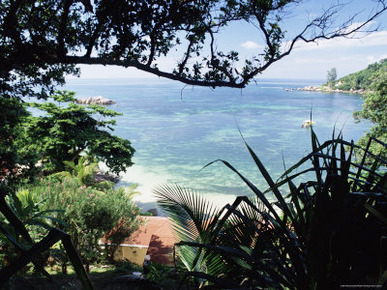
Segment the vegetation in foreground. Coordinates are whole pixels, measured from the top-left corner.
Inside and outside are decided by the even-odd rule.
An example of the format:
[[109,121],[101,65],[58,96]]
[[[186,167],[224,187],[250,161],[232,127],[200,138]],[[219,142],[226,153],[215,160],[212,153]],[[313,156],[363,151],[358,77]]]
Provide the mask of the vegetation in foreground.
[[[49,265],[53,268],[61,269],[62,274],[66,274],[68,267],[72,264],[75,270],[74,255],[80,267],[85,266],[88,273],[91,265],[103,263],[114,264],[114,253],[117,246],[108,246],[100,242],[103,237],[115,245],[119,244],[136,230],[141,222],[139,216],[140,210],[132,199],[135,187],[126,189],[122,188],[115,189],[112,182],[93,182],[97,166],[92,159],[81,157],[77,165],[69,161],[65,163],[69,171],[59,172],[44,178],[33,184],[27,184],[17,190],[16,194],[7,196],[4,201],[13,214],[23,223],[29,238],[20,235],[12,222],[4,215],[0,216],[2,234],[0,238],[0,246],[2,250],[0,257],[2,269],[0,273],[3,283],[13,275],[11,269],[26,271],[32,267],[37,272],[48,274],[44,267]],[[54,233],[65,233],[76,251],[72,256],[68,254],[68,250],[64,242],[60,243],[60,238],[52,240],[48,249],[40,242]],[[30,255],[24,250],[36,247],[38,254]]]
[[[159,289],[177,289],[177,286],[180,284],[182,277],[173,267],[156,264],[152,265],[148,273],[142,276],[133,275],[133,273],[140,273],[143,269],[127,261],[118,263],[105,265],[97,264],[92,266],[88,275],[92,284],[95,289],[116,289],[142,289],[146,290]],[[76,276],[72,267],[69,267],[69,273],[65,275],[51,267],[45,267],[51,276],[51,280],[32,272],[26,272],[21,275],[15,275],[11,280],[12,289],[42,289],[46,290],[59,288],[64,289],[82,289],[82,285]],[[182,289],[186,289],[184,286]]]
[[[312,129],[312,152],[286,171],[277,183],[272,179],[259,159],[250,147],[246,145],[259,171],[270,187],[263,191],[259,189],[226,161],[220,160],[241,178],[252,191],[254,198],[250,199],[244,196],[238,197],[233,204],[227,204],[221,209],[215,208],[202,197],[189,190],[176,186],[167,186],[159,188],[156,192],[159,199],[158,203],[168,214],[175,224],[175,231],[181,241],[176,246],[177,255],[182,259],[187,277],[194,279],[197,287],[223,288],[322,289],[335,289],[343,285],[387,285],[386,236],[387,216],[387,182],[386,173],[387,161],[371,153],[367,148],[361,148],[352,142],[346,142],[339,136],[320,145]],[[377,172],[375,168],[384,168],[383,172]],[[374,161],[368,166],[365,159]],[[378,141],[370,138],[369,143]],[[361,151],[362,157],[356,156]]]
[[[259,171],[270,187],[262,192],[225,160],[213,161],[222,162],[241,178],[254,194],[254,198],[238,197],[234,203],[219,210],[191,191],[177,186],[164,186],[157,191],[160,205],[176,223],[175,230],[181,240],[176,246],[176,254],[182,264],[175,270],[155,265],[145,277],[133,282],[132,268],[92,275],[94,285],[115,285],[116,289],[134,282],[140,289],[171,289],[177,287],[259,288],[264,287],[280,289],[294,288],[301,289],[333,289],[342,285],[384,285],[386,272],[385,252],[387,184],[386,172],[374,170],[387,168],[387,162],[367,149],[345,141],[339,136],[320,144],[312,130],[312,152],[286,171],[278,181],[273,181],[256,154],[246,145]],[[78,285],[72,279],[60,278],[67,286]],[[34,275],[28,282],[37,281]],[[368,165],[364,160],[374,160]],[[354,155],[361,153],[363,158]],[[369,143],[378,141],[370,139]]]
[[[221,287],[263,287],[308,289],[315,288],[327,288],[356,284],[381,285],[385,284],[386,262],[382,257],[385,252],[386,219],[386,143],[376,138],[385,136],[385,119],[386,75],[379,71],[374,80],[372,93],[367,94],[362,111],[356,113],[356,117],[368,119],[377,124],[370,132],[374,137],[361,139],[360,146],[344,141],[340,136],[320,145],[312,130],[313,152],[284,173],[281,180],[274,182],[268,174],[255,153],[246,145],[270,189],[262,192],[226,161],[220,161],[240,176],[257,196],[252,200],[240,196],[233,204],[218,210],[190,191],[179,187],[164,187],[159,190],[160,204],[177,224],[176,231],[182,241],[176,245],[176,252],[183,267],[176,270],[160,268],[153,264],[153,270],[138,281],[138,287],[173,287],[190,285],[196,287],[212,286]],[[63,161],[63,171],[57,172],[33,184],[20,185],[15,195],[8,195],[4,201],[23,223],[31,239],[24,238],[7,219],[2,218],[2,231],[7,234],[1,239],[3,271],[10,262],[19,259],[17,253],[49,236],[53,227],[66,231],[80,256],[80,260],[74,266],[79,276],[88,281],[86,274],[81,274],[83,264],[88,272],[96,263],[113,263],[114,248],[100,248],[99,241],[106,232],[110,241],[119,241],[135,230],[139,223],[137,217],[138,209],[132,202],[133,189],[128,192],[113,188],[110,182],[96,183],[94,177],[98,166],[95,158],[76,155],[75,161]],[[20,269],[34,268],[42,273],[49,273],[42,267],[49,263],[65,274],[70,266],[69,249],[57,242],[61,239],[56,238],[50,251],[46,248],[32,264],[24,264]],[[85,110],[83,108],[61,107],[44,102],[42,106],[61,112]],[[127,277],[115,279],[113,274],[99,276],[116,284],[134,282]],[[32,128],[35,121],[47,116],[34,117],[26,115]],[[21,136],[29,136],[27,127]],[[307,161],[312,161],[312,167],[306,167]],[[35,153],[44,152],[45,148],[41,147]],[[310,179],[310,173],[314,173],[316,177]],[[38,281],[32,276],[29,281]],[[69,148],[67,152],[77,152]]]
[[[387,59],[383,62],[385,63],[384,70],[381,69],[372,75],[371,91],[366,93],[363,97],[364,98],[364,102],[360,111],[354,113],[355,120],[359,121],[364,120],[370,121],[373,125],[371,128],[357,143],[364,148],[367,144],[369,138],[376,138],[384,143],[387,143]],[[370,151],[375,154],[386,160],[387,158],[387,152],[386,148],[376,143],[375,144],[371,144]]]
[[[254,77],[291,52],[295,44],[300,41],[310,42],[350,35],[373,23],[378,16],[387,10],[385,0],[374,1],[375,6],[369,6],[371,14],[356,14],[343,23],[335,22],[340,11],[345,11],[340,4],[330,6],[299,29],[299,34],[295,33],[288,42],[285,21],[288,14],[299,1],[274,1],[270,2],[254,1],[205,1],[199,6],[196,1],[159,1],[154,5],[144,5],[144,1],[117,1],[117,6],[105,1],[73,1],[1,1],[0,6],[0,46],[0,176],[1,246],[5,254],[2,258],[5,266],[0,270],[0,279],[2,283],[31,262],[36,270],[44,275],[50,276],[43,266],[47,258],[47,251],[60,241],[84,287],[89,290],[92,286],[83,267],[85,256],[79,257],[69,235],[57,228],[52,228],[54,224],[63,229],[71,224],[71,219],[64,221],[58,218],[58,213],[67,212],[58,204],[56,208],[46,207],[53,201],[35,194],[41,184],[31,185],[39,171],[34,160],[39,157],[47,174],[65,170],[65,161],[73,162],[74,167],[84,163],[80,161],[80,152],[85,149],[92,150],[95,158],[104,157],[113,170],[120,170],[120,164],[130,164],[133,151],[129,143],[105,134],[110,122],[98,122],[88,117],[97,112],[104,116],[112,116],[110,112],[98,108],[86,109],[69,105],[63,108],[45,104],[34,106],[46,111],[47,115],[41,117],[39,121],[30,118],[23,105],[22,98],[46,99],[53,94],[57,85],[64,84],[66,74],[80,74],[76,64],[108,64],[134,67],[161,76],[191,84],[214,87],[218,86],[245,87]],[[229,24],[236,21],[245,22],[256,28],[258,33],[265,35],[263,50],[255,53],[255,57],[240,62],[237,51],[223,51],[214,45],[217,35]],[[85,190],[91,199],[106,200],[105,190],[88,183],[87,178],[80,178],[85,184],[80,187],[71,176],[73,191],[83,198],[81,191]],[[163,71],[156,64],[172,51],[182,52],[172,71]],[[91,230],[99,231],[104,227],[81,210],[81,206],[73,217],[92,224]],[[93,138],[95,131],[103,135],[102,142],[93,148],[93,144],[86,144],[83,135]],[[114,158],[104,154],[105,149],[125,155],[126,159]],[[57,175],[58,181],[42,181],[65,187],[66,179]],[[23,169],[37,169],[22,180]],[[104,204],[93,200],[99,209],[108,212]],[[114,197],[121,201],[123,194],[111,193]],[[82,134],[72,135],[75,130],[83,130]],[[91,206],[82,200],[79,205]],[[25,119],[29,120],[26,127],[22,126]],[[76,238],[77,247],[83,243]],[[66,148],[66,144],[72,144],[71,148]]]

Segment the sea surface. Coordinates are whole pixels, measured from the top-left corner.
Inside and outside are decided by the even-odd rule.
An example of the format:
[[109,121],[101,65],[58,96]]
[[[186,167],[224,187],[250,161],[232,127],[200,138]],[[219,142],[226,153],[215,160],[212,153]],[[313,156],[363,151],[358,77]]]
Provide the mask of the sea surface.
[[240,178],[222,163],[218,162],[206,167],[208,163],[219,159],[227,161],[262,190],[268,187],[258,172],[244,142],[246,141],[262,161],[274,179],[278,178],[284,170],[284,166],[289,167],[310,152],[310,129],[300,128],[303,120],[308,119],[311,111],[315,122],[314,129],[321,142],[332,137],[332,133],[342,131],[345,139],[357,141],[371,125],[367,122],[355,123],[352,116],[353,111],[360,109],[362,104],[361,96],[350,94],[308,92],[304,91],[285,91],[290,88],[298,88],[310,85],[319,86],[324,81],[269,79],[261,79],[244,89],[216,88],[217,89],[187,86],[181,83],[157,78],[147,79],[69,79],[64,89],[75,91],[78,98],[101,95],[117,103],[108,107],[123,114],[116,118],[117,122],[114,134],[130,140],[136,151],[133,161],[136,163],[123,174],[118,186],[126,186],[137,182],[140,193],[136,198],[144,210],[154,206],[153,189],[165,183],[177,183],[182,186],[196,190],[214,203],[220,206],[233,201],[237,195],[252,195]]

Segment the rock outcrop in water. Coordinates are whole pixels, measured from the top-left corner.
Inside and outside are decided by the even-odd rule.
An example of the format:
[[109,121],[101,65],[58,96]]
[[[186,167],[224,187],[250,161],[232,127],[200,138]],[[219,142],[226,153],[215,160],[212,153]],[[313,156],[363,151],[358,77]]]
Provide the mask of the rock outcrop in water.
[[289,91],[291,92],[296,90],[299,91],[321,92],[326,93],[341,93],[360,94],[364,94],[366,91],[364,89],[354,90],[349,90],[335,89],[328,87],[322,86],[318,87],[312,86],[305,86],[307,87],[299,88],[289,88],[285,89],[285,91]]
[[84,98],[77,99],[77,103],[80,104],[84,104],[91,105],[89,104],[106,105],[110,105],[116,103],[113,101],[108,99],[101,96],[96,96],[92,97]]

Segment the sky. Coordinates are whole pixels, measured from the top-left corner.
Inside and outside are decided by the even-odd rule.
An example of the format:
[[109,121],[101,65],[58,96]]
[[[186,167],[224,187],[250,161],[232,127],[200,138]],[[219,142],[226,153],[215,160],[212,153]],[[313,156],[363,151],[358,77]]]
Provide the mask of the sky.
[[[316,43],[299,43],[295,49],[287,56],[274,64],[261,74],[258,78],[275,78],[312,79],[325,80],[328,70],[335,67],[339,78],[365,68],[370,64],[387,57],[387,11],[370,24],[379,27],[378,31],[368,35],[358,35],[355,39],[341,38],[330,40],[323,40]],[[264,45],[262,37],[253,26],[242,23],[235,23],[222,31],[216,45],[224,51],[235,50],[239,52],[241,57],[250,57],[261,52]],[[289,40],[303,28],[309,19],[316,17],[325,9],[341,1],[305,1],[289,10],[284,19],[284,26],[287,31],[285,40]],[[125,68],[114,66],[94,66],[81,65],[81,78],[144,78],[157,76],[132,68]],[[332,27],[348,19],[360,10],[359,21],[365,18],[370,11],[371,7],[375,7],[375,0],[353,0],[339,12],[335,18],[336,23],[332,23]],[[170,69],[178,57],[170,56],[163,60],[159,67]]]

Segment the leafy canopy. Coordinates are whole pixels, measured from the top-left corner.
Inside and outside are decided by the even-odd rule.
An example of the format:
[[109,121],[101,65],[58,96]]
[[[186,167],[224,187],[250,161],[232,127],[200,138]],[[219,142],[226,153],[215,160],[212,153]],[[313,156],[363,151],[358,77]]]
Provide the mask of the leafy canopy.
[[120,244],[136,230],[141,222],[141,218],[138,217],[139,208],[132,199],[135,192],[135,186],[126,188],[108,188],[101,190],[97,189],[93,186],[89,186],[81,185],[77,179],[73,177],[60,179],[50,176],[45,178],[35,185],[28,188],[29,191],[46,198],[43,207],[46,210],[61,209],[61,214],[57,216],[62,218],[65,223],[54,223],[55,226],[65,231],[70,235],[75,246],[86,264],[96,261],[100,261],[104,252],[100,245],[100,241],[105,234],[109,233],[110,240],[114,243]]
[[[0,111],[0,134],[4,143],[0,143],[0,181],[5,175],[10,180],[9,173],[19,164],[26,164],[23,156],[18,155],[14,140],[19,131],[20,121],[18,111],[23,110],[19,99],[27,97],[47,98],[55,92],[57,86],[65,83],[65,74],[79,75],[78,64],[97,64],[130,67],[188,84],[214,87],[223,86],[243,88],[256,76],[290,53],[298,42],[312,42],[339,37],[352,37],[357,32],[371,32],[377,29],[377,17],[387,10],[386,0],[371,1],[367,11],[347,15],[346,4],[338,2],[323,10],[320,15],[311,18],[297,31],[291,34],[286,31],[287,24],[286,19],[292,12],[298,12],[300,0],[251,1],[215,0],[162,1],[158,0],[137,1],[117,0],[39,0],[0,1],[0,108],[11,108]],[[256,37],[264,41],[261,51],[257,50],[251,58],[242,59],[236,49],[224,49],[220,46],[222,35],[232,23],[242,23],[257,32]],[[116,156],[130,145],[101,133],[98,146],[94,145],[93,150],[117,168],[122,161],[104,155],[109,147]],[[55,141],[50,145],[61,145],[56,154],[64,147],[63,139]],[[162,67],[163,62],[172,66]],[[82,147],[78,143],[72,147]],[[49,152],[55,149],[46,148]]]
[[337,78],[337,72],[335,67],[334,67],[329,70],[328,69],[327,76],[327,80],[328,84],[332,85],[336,80]]
[[[298,8],[299,0],[252,1],[214,0],[165,1],[156,0],[138,1],[116,0],[69,0],[63,1],[51,0],[41,1],[2,1],[0,12],[1,25],[0,30],[0,75],[10,91],[14,90],[21,94],[37,94],[28,87],[20,84],[37,84],[51,86],[50,79],[61,84],[64,73],[77,73],[76,64],[91,64],[116,65],[135,68],[192,85],[243,87],[254,77],[291,52],[297,42],[311,42],[343,36],[350,37],[356,32],[373,31],[375,26],[371,27],[375,18],[387,9],[385,0],[371,1],[366,11],[346,15],[346,5],[338,1],[322,11],[320,15],[310,19],[292,35],[286,31],[286,17]],[[241,22],[254,29],[257,33],[256,37],[264,40],[263,50],[255,52],[254,57],[240,61],[238,51],[223,50],[218,41],[227,27],[235,22]],[[175,59],[174,68],[162,67],[162,61]],[[341,22],[337,19],[348,19]]]
[[[359,146],[364,146],[367,144],[369,137],[374,137],[387,145],[387,65],[372,76],[373,81],[371,87],[373,90],[364,95],[364,102],[361,110],[354,113],[354,118],[358,121],[365,119],[371,121],[374,125],[369,132],[358,141]],[[386,147],[380,144],[376,144],[371,148],[371,152],[378,155],[381,155],[383,159],[387,159],[387,151]],[[387,60],[383,62],[387,64]]]
[[99,160],[105,162],[110,170],[117,174],[133,164],[131,160],[135,150],[131,147],[131,143],[127,140],[118,137],[111,134],[115,120],[109,119],[121,114],[103,107],[95,105],[87,106],[78,105],[74,103],[76,100],[73,92],[61,91],[53,95],[52,98],[55,102],[29,103],[28,106],[41,110],[41,116],[36,116],[30,115],[23,120],[23,133],[21,138],[17,140],[20,155],[25,156],[34,152],[45,165],[46,170],[53,171],[59,171],[64,170],[65,161],[72,161],[76,163],[80,157],[82,152],[86,151],[91,155],[95,156]]
[[366,69],[353,73],[341,78],[336,81],[337,85],[337,88],[345,90],[357,90],[361,89],[366,90],[374,90],[373,83],[375,80],[375,74],[379,72],[379,71],[383,72],[387,72],[387,59],[384,59],[379,62],[374,63],[369,65]]

